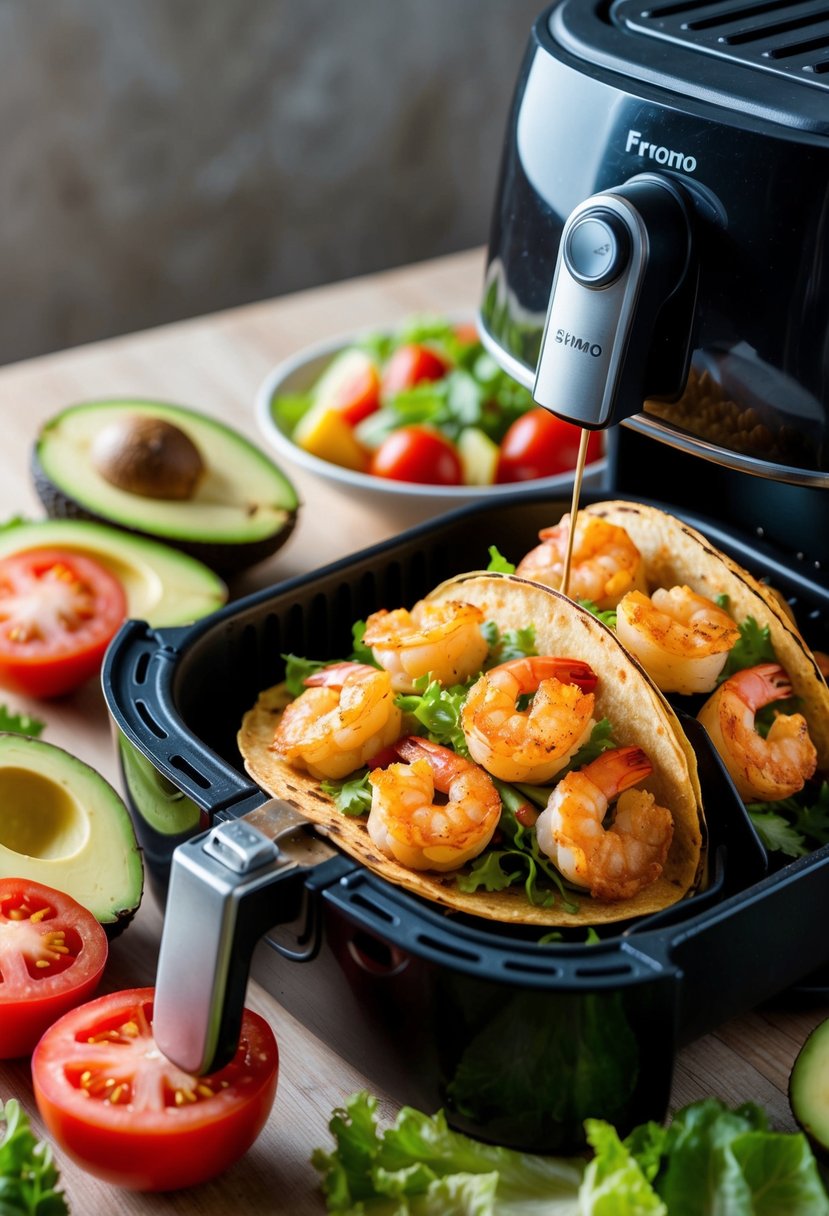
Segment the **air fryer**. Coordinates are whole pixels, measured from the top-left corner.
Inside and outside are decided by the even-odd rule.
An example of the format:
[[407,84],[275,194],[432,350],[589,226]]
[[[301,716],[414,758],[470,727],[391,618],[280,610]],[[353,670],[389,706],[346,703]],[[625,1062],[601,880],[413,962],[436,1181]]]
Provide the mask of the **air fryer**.
[[826,434],[829,397],[829,17],[824,4],[689,0],[645,6],[630,1],[564,0],[543,12],[532,30],[509,119],[494,213],[481,311],[482,337],[494,357],[556,414],[588,427],[625,423],[611,438],[614,488],[663,497],[762,532],[811,561],[829,559],[829,453]]

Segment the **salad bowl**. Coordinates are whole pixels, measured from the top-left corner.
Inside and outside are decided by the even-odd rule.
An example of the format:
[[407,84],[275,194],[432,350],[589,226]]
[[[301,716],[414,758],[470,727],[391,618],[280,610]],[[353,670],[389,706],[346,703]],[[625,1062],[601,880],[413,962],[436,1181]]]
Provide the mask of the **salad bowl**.
[[[498,483],[488,478],[488,472],[494,476],[499,433],[506,429],[508,418],[491,428],[496,440],[482,439],[469,459],[463,458],[463,473],[476,479],[476,484],[437,484],[378,475],[369,470],[374,458],[369,454],[366,467],[350,467],[325,458],[296,441],[301,411],[314,409],[316,392],[334,363],[350,350],[379,349],[385,352],[433,329],[456,324],[468,330],[473,325],[469,318],[431,323],[414,320],[392,332],[367,331],[353,332],[306,347],[272,368],[261,384],[256,397],[256,416],[260,432],[279,457],[313,478],[334,486],[350,498],[379,510],[403,527],[482,500],[496,504],[528,490],[559,496],[568,493],[573,483],[574,452],[561,452],[558,457],[563,470],[543,477]],[[599,456],[588,460],[584,476],[584,487],[598,489],[604,486],[607,462],[600,448]],[[382,409],[354,429],[376,447],[383,432],[388,410]],[[478,426],[464,427],[462,419],[450,417],[447,432],[455,438],[474,429],[479,434]],[[509,382],[516,396],[522,393],[525,411],[535,408],[528,392]],[[412,394],[403,407],[414,410],[415,421],[420,424],[419,404]],[[483,463],[492,462],[488,470],[481,471],[480,449],[486,448]],[[459,410],[471,409],[465,392]],[[604,445],[603,437],[596,436],[595,446]],[[463,437],[454,446],[464,449]],[[482,352],[480,357],[491,364],[489,357]],[[415,390],[425,396],[423,384]],[[521,411],[513,405],[513,418]],[[469,377],[477,376],[473,367]]]

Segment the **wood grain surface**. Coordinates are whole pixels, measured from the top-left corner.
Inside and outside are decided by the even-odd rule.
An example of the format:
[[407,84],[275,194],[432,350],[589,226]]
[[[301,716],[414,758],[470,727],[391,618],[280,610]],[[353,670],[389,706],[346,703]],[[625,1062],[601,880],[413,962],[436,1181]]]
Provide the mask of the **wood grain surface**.
[[[483,257],[478,250],[44,357],[1,369],[0,516],[43,517],[27,473],[30,452],[39,424],[64,406],[86,399],[135,396],[176,401],[222,418],[260,443],[252,407],[257,389],[272,365],[309,344],[361,327],[380,327],[414,312],[475,309],[482,281]],[[96,1181],[57,1154],[71,1210],[83,1216],[156,1213],[210,1214],[238,1212],[301,1215],[325,1211],[309,1156],[315,1146],[328,1144],[327,1120],[333,1108],[367,1081],[288,1015],[265,991],[252,984],[247,1002],[270,1020],[280,1043],[281,1071],[275,1110],[257,1143],[242,1161],[216,1181],[178,1194],[144,1195],[121,1191]],[[737,1103],[751,1099],[765,1104],[777,1129],[793,1128],[786,1092],[789,1069],[809,1029],[829,1013],[829,1003],[790,996],[733,1021],[681,1051],[672,1095],[674,1107],[709,1094]],[[293,469],[286,469],[303,497],[299,526],[283,551],[238,579],[230,588],[234,597],[320,565],[395,532],[398,523]],[[68,749],[118,785],[114,748],[102,694],[94,681],[73,696],[44,706],[9,696],[0,699],[46,718],[45,739]],[[148,893],[133,925],[113,945],[103,990],[153,983],[162,916]],[[0,1062],[0,1098],[18,1097],[39,1128],[27,1061]],[[383,1115],[393,1115],[394,1106],[380,1094]]]

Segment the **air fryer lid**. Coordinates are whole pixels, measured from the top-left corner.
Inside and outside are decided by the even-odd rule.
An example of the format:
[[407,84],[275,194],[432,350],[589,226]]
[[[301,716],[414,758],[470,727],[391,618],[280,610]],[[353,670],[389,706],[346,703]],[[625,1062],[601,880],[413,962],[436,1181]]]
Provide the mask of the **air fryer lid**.
[[639,0],[603,0],[589,5],[580,0],[566,0],[552,11],[549,22],[550,33],[562,49],[581,59],[684,96],[724,106],[745,116],[761,116],[793,129],[818,134],[829,134],[829,11],[816,0],[792,4],[789,0],[768,0],[760,5],[750,0],[679,0],[646,6]]

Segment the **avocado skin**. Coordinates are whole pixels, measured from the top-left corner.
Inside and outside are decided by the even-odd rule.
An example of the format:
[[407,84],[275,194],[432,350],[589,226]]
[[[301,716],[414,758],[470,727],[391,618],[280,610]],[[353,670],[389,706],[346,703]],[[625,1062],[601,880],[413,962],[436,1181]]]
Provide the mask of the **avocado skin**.
[[794,1119],[808,1140],[816,1156],[824,1163],[829,1163],[829,1018],[817,1025],[809,1035],[800,1050],[791,1071],[788,1089],[789,1103]]
[[[129,813],[123,800],[111,784],[89,765],[64,749],[43,740],[9,732],[0,732],[0,781],[5,770],[13,774],[30,773],[35,781],[51,782],[58,790],[67,790],[90,814],[88,843],[72,849],[64,864],[52,856],[43,861],[31,851],[14,849],[7,838],[0,841],[0,874],[31,879],[49,887],[64,890],[93,913],[100,922],[110,940],[119,936],[134,918],[142,901],[144,884],[143,858]],[[124,890],[105,889],[101,895],[101,876],[121,866],[127,884]],[[25,796],[30,789],[23,776],[20,791],[26,803],[27,818],[30,822],[38,803],[37,796],[30,802]],[[92,887],[99,891],[98,897],[86,898],[78,874],[90,872]],[[3,787],[6,815],[14,820],[14,805],[9,802],[15,787]],[[107,865],[107,856],[116,858],[114,865]],[[65,869],[66,885],[61,882],[61,869]],[[87,859],[87,850],[94,854]]]
[[292,533],[297,520],[297,510],[287,512],[285,522],[279,531],[255,541],[226,543],[190,540],[183,538],[161,537],[156,533],[126,527],[120,523],[91,511],[59,488],[43,470],[35,448],[32,453],[30,470],[35,490],[49,518],[92,522],[157,542],[162,542],[199,560],[222,576],[230,576],[269,558],[282,547]]

